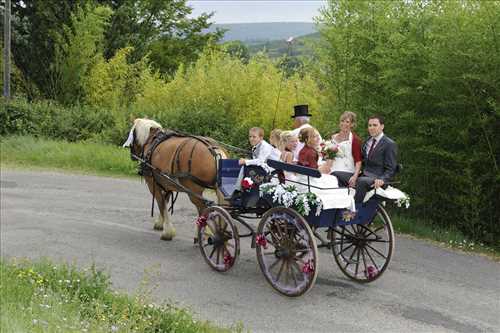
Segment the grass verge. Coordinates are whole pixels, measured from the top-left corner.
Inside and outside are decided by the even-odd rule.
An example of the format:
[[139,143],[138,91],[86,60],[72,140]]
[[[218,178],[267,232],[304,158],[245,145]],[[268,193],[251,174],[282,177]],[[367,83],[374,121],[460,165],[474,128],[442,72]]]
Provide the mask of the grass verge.
[[69,143],[71,142],[49,140],[27,136],[12,136],[1,138],[0,160],[3,166],[20,168],[41,169],[56,169],[109,176],[133,176],[137,174],[136,163],[130,160],[129,150],[120,147],[89,142]]
[[[88,142],[84,143],[73,143],[35,138],[27,136],[12,136],[1,138],[1,150],[0,154],[2,166],[27,168],[54,169],[110,176],[136,176],[136,163],[131,161],[128,150],[119,147]],[[444,246],[465,251],[485,254],[496,260],[500,260],[500,248],[492,248],[476,242],[469,240],[460,231],[439,228],[420,220],[412,219],[399,215],[393,215],[392,219],[396,232],[407,234],[423,239],[435,241]]]
[[147,295],[130,296],[120,294],[111,290],[109,277],[94,267],[81,271],[70,265],[55,265],[46,259],[35,262],[25,260],[2,260],[0,262],[0,311],[1,317],[0,332],[7,332],[187,332],[222,332],[241,331],[241,326],[229,329],[219,328],[208,322],[195,320],[189,311],[166,304],[158,305],[150,301]]
[[482,243],[473,241],[469,239],[458,230],[454,229],[447,229],[435,226],[425,221],[407,217],[397,214],[391,214],[391,218],[395,232],[410,235],[420,239],[429,240],[438,243],[438,245],[466,252],[471,252],[485,255],[496,261],[500,261],[500,248],[489,247]]

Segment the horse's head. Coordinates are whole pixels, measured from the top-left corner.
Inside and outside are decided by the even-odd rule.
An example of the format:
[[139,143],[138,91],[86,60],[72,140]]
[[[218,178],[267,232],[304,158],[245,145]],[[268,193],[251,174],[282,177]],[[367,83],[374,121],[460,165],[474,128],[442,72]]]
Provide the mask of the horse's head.
[[149,138],[151,134],[162,128],[160,124],[152,120],[148,119],[139,118],[134,120],[134,124],[129,133],[129,137],[122,147],[130,147],[130,151],[132,160],[136,160],[136,157],[143,157],[144,151],[144,147]]

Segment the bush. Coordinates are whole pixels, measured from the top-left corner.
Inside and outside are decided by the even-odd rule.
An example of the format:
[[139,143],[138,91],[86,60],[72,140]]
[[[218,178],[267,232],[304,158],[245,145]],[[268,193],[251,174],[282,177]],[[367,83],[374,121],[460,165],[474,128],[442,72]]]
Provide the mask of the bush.
[[0,111],[0,135],[16,134],[17,135],[26,135],[28,134],[36,136],[74,141],[84,140],[92,138],[109,128],[113,128],[115,124],[112,113],[106,110],[88,106],[81,106],[63,107],[54,102],[44,101],[30,103],[22,99],[15,99],[10,101],[2,100],[2,107]]

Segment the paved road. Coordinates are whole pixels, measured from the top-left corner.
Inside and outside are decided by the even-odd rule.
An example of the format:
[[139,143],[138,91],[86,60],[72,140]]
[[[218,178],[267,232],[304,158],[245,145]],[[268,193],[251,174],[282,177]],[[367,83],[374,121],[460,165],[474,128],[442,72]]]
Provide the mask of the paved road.
[[48,257],[58,261],[72,262],[85,267],[94,262],[101,268],[110,273],[115,289],[134,293],[146,277],[155,288],[154,295],[159,300],[175,300],[180,305],[190,307],[201,318],[228,325],[241,321],[246,329],[260,332],[500,332],[500,264],[483,257],[458,253],[400,236],[397,237],[396,254],[388,270],[380,280],[368,285],[359,285],[345,278],[333,263],[333,258],[325,248],[320,251],[319,275],[315,287],[302,298],[286,298],[273,291],[260,272],[248,239],[242,240],[242,253],[237,266],[227,274],[216,273],[205,264],[197,248],[192,245],[192,223],[195,217],[194,209],[185,197],[180,196],[174,217],[178,235],[172,242],[161,241],[158,232],[153,231],[149,214],[150,198],[144,184],[139,181],[54,173],[1,170],[1,254],[5,257]]

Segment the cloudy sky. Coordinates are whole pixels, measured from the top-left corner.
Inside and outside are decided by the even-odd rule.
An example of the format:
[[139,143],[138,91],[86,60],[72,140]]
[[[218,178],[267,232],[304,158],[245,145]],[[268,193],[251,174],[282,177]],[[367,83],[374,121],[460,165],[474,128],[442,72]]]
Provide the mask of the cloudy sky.
[[327,0],[190,0],[186,3],[193,8],[192,16],[197,16],[204,12],[216,12],[211,21],[217,23],[236,23],[259,22],[313,22],[313,17],[318,15],[318,9],[326,4]]

